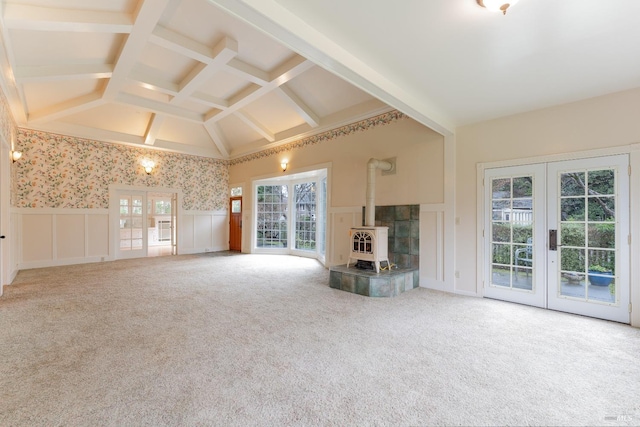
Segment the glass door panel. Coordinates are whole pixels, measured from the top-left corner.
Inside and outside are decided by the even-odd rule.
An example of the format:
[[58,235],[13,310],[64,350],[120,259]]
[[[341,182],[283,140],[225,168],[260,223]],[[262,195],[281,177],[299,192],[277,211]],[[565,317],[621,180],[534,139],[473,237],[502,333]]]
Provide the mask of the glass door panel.
[[558,230],[560,244],[556,251],[550,251],[549,301],[549,308],[629,323],[628,305],[629,290],[627,285],[620,289],[616,284],[628,282],[628,246],[626,239],[628,232],[628,192],[627,155],[549,164],[549,196],[550,210],[549,228]]
[[295,206],[294,204],[295,216],[295,249],[309,251],[316,251],[316,182],[304,182],[306,183],[295,184],[294,188]]
[[145,216],[146,198],[143,193],[123,192],[118,196],[119,204],[119,229],[118,258],[140,257],[145,256],[146,248],[146,233],[144,233],[146,222]]
[[544,258],[544,245],[536,245],[536,242],[544,242],[544,230],[538,218],[543,216],[544,201],[540,202],[536,197],[538,193],[544,193],[544,168],[537,165],[489,170],[485,171],[485,195],[489,211],[485,215],[485,244],[490,256],[490,266],[485,278],[485,296],[526,304],[540,306],[544,306],[545,290],[543,285],[544,275],[537,269],[538,259]]

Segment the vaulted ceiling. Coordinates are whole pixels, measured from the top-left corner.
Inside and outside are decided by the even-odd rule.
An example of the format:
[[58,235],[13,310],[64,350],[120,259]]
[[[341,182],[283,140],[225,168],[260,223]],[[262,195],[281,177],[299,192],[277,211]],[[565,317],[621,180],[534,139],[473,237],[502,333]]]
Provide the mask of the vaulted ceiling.
[[633,0],[521,0],[504,15],[488,12],[472,0],[442,0],[387,2],[356,0],[0,0],[4,87],[19,126],[107,141],[142,145],[229,160],[396,108],[440,133],[452,134],[458,126],[624,90],[640,87],[640,57],[638,53],[640,2]]
[[8,91],[13,94],[13,112],[20,126],[105,141],[143,145],[216,158],[230,159],[391,109],[386,105],[205,0],[20,0],[3,3],[1,24],[10,82],[16,82]]

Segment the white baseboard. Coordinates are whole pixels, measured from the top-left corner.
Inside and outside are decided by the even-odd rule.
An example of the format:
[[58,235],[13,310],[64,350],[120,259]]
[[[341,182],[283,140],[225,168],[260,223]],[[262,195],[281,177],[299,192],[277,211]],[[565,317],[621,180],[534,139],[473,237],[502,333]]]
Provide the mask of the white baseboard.
[[483,296],[480,294],[475,292],[460,290],[456,290],[455,289],[454,294],[480,298]]
[[103,262],[112,261],[108,256],[95,256],[93,257],[71,258],[65,259],[24,262],[19,264],[18,270],[24,270],[37,268],[41,268],[72,265],[77,264],[81,264]]

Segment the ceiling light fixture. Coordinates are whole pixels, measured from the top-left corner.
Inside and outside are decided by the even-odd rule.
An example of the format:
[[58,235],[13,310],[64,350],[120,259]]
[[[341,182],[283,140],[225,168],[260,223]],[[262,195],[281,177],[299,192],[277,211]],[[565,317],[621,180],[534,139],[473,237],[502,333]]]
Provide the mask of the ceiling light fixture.
[[486,8],[488,10],[496,12],[501,12],[506,16],[507,9],[515,5],[519,0],[476,0],[478,4],[482,7]]

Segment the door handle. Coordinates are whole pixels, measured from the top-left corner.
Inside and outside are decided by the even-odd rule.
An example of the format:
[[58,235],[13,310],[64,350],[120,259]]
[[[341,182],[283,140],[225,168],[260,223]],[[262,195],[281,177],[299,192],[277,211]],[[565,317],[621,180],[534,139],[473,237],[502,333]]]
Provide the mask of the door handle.
[[553,251],[557,251],[558,246],[557,241],[557,230],[553,229],[555,230],[549,230],[549,250]]
[[5,239],[6,236],[4,235],[0,235],[0,239]]

